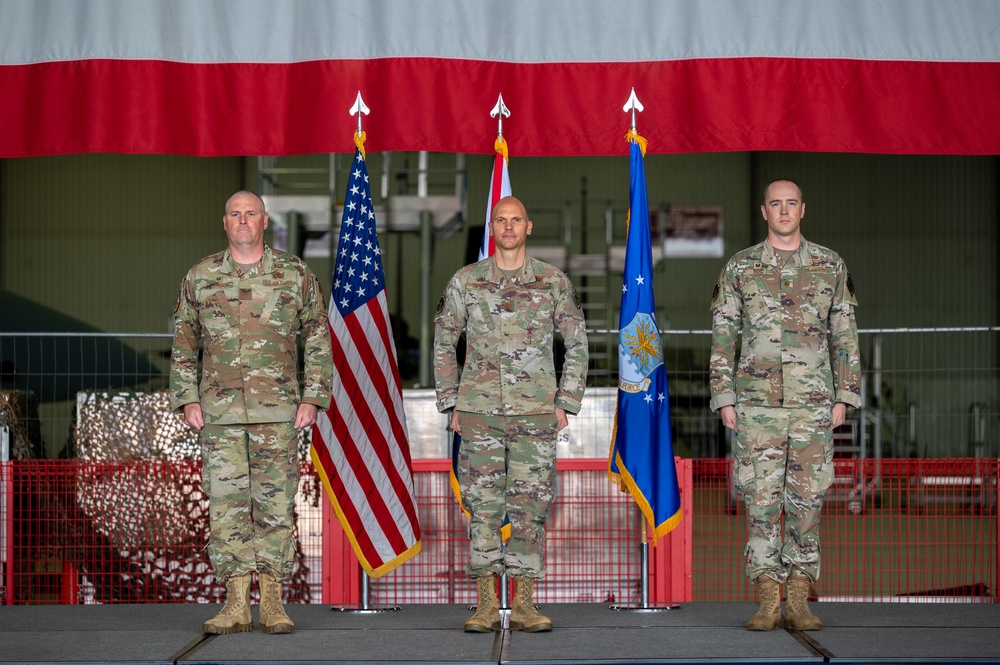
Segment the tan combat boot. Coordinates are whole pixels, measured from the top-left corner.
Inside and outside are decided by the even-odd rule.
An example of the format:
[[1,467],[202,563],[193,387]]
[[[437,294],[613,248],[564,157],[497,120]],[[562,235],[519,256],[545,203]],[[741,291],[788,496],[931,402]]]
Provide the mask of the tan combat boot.
[[765,575],[757,578],[756,583],[759,608],[757,613],[748,620],[747,631],[769,631],[779,628],[782,624],[780,600],[780,584],[774,579]]
[[226,601],[221,611],[214,617],[204,623],[202,629],[204,633],[213,634],[226,634],[253,630],[253,625],[250,608],[249,595],[251,580],[251,574],[246,574],[241,576],[232,576],[226,580]]
[[808,598],[810,583],[808,576],[797,570],[793,570],[789,576],[787,584],[787,611],[784,624],[786,628],[803,631],[821,630],[822,626],[821,620],[812,613],[809,607]]
[[294,632],[294,623],[287,615],[282,605],[282,583],[266,572],[260,572],[258,575],[261,599],[259,609],[261,631],[270,634],[289,634]]
[[496,590],[495,576],[476,578],[477,590],[477,608],[474,614],[464,623],[464,632],[484,633],[499,630],[501,622],[499,610],[499,601]]
[[510,617],[510,629],[515,630],[522,630],[526,632],[546,632],[552,630],[552,623],[550,619],[540,614],[534,604],[533,598],[535,578],[517,577],[515,581],[515,590]]

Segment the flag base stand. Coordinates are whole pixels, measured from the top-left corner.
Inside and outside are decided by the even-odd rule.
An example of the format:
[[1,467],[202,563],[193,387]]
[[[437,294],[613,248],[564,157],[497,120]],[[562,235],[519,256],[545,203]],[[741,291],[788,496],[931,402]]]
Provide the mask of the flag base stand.
[[401,611],[401,606],[377,607],[370,607],[370,578],[364,570],[362,570],[360,583],[361,595],[361,602],[356,605],[333,606],[329,610],[337,612],[360,614],[377,614],[391,612]]
[[347,613],[362,614],[375,614],[399,611],[403,608],[399,606],[385,607],[378,608],[366,607],[362,605],[356,606],[342,606],[330,607],[331,611]]
[[682,609],[680,605],[676,603],[657,602],[649,603],[649,581],[648,577],[649,559],[649,545],[647,539],[646,526],[640,513],[639,520],[640,536],[640,603],[636,605],[610,605],[608,610],[628,612],[654,612],[676,610]]
[[680,605],[675,603],[648,603],[644,606],[640,605],[613,605],[609,606],[609,610],[627,612],[654,612],[676,610],[681,609]]

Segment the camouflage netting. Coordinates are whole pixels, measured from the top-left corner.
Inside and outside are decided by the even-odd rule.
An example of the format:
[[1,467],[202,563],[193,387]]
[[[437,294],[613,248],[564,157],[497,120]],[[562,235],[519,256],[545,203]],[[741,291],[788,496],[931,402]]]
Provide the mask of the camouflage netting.
[[[26,403],[34,398],[29,394],[22,391],[0,390],[0,426],[8,427],[10,435],[10,458],[18,460],[30,459],[37,456],[32,440],[29,431]],[[37,403],[34,407],[37,411]]]
[[[169,391],[158,391],[150,393],[79,393],[77,397],[77,416],[75,443],[77,455],[84,459],[154,459],[171,460],[200,459],[200,447],[197,433],[185,424],[180,413],[171,410]],[[309,460],[309,441],[307,433],[301,432],[299,440],[299,460]]]
[[[50,549],[65,562],[70,562],[92,587],[97,602],[178,602],[220,599],[225,590],[215,582],[205,549],[209,533],[207,498],[201,488],[199,437],[170,408],[167,391],[148,393],[79,393],[74,443],[79,458],[93,463],[77,466],[70,492],[51,486],[59,481],[41,476],[25,499],[25,508],[47,516],[45,533],[35,534],[41,547]],[[292,579],[285,583],[288,600],[309,603],[311,594],[301,542],[296,531],[296,561]],[[300,490],[311,501],[318,501],[317,479],[310,474],[300,480]],[[308,454],[308,443],[300,446],[300,454]]]
[[181,414],[171,411],[168,391],[158,391],[151,393],[79,393],[77,397],[76,450],[78,457],[85,459],[114,459],[119,460],[150,459],[173,460],[196,459],[200,457],[198,434],[184,423]]

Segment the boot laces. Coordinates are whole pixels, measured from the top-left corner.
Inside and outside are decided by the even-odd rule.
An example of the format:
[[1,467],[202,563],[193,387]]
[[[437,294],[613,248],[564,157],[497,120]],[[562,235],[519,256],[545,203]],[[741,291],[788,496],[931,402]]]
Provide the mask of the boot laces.
[[532,578],[519,578],[517,585],[517,598],[523,612],[529,614],[538,614],[533,601],[534,581]]
[[793,577],[789,579],[789,584],[790,590],[788,602],[795,614],[811,614],[808,603],[808,594],[809,582],[805,579]]
[[479,601],[479,606],[482,607],[488,606],[493,604],[493,578],[481,578],[477,581]]
[[246,600],[240,591],[239,586],[239,579],[231,577],[226,583],[226,591],[227,593],[226,602],[219,614],[227,616],[240,612],[244,607]]
[[268,614],[275,616],[284,616],[285,614],[281,600],[281,583],[272,580],[270,583],[263,585],[261,605]]
[[780,592],[779,585],[774,581],[758,583],[759,607],[759,614],[771,614],[780,604]]

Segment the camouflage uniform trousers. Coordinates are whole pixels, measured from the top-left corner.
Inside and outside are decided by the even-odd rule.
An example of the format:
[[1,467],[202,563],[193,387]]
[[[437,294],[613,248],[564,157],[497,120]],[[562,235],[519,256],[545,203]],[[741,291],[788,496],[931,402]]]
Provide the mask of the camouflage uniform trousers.
[[208,552],[217,580],[223,582],[232,576],[241,576],[256,570],[270,573],[277,581],[286,579],[292,575],[295,551],[294,528],[294,503],[299,481],[297,442],[297,433],[291,422],[227,425],[206,425],[201,432],[203,488],[210,501],[210,535]]
[[[746,509],[749,539],[746,548],[746,575],[752,581],[764,574],[784,583],[792,567],[800,569],[814,582],[818,579],[820,570],[819,522],[824,496],[833,479],[833,438],[830,407],[782,408],[737,405],[737,433],[733,452],[736,489],[743,495]],[[781,510],[785,511],[785,538],[781,532]]]
[[[461,411],[458,416],[462,434],[457,473],[464,507],[470,514],[470,561],[466,571],[472,578],[506,573],[513,577],[543,578],[545,574],[545,535],[544,524],[555,497],[555,467],[557,424],[556,415],[493,416]],[[505,513],[509,518],[512,532],[504,561],[500,532]]]

